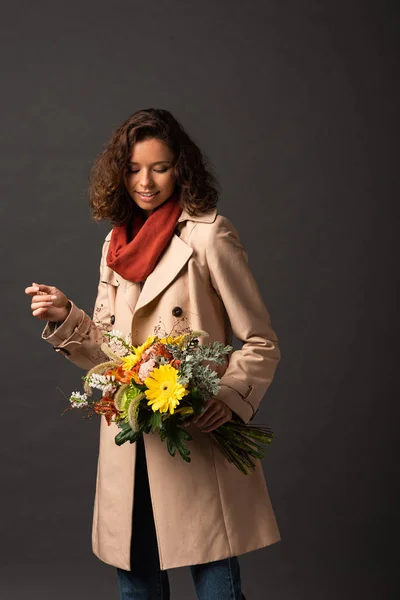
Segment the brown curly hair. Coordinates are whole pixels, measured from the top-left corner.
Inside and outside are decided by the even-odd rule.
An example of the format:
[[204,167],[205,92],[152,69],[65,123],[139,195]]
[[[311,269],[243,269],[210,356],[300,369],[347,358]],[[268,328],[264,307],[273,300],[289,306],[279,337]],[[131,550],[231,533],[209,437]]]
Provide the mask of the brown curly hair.
[[219,185],[212,171],[208,159],[186,132],[181,125],[168,110],[150,108],[137,111],[127,118],[115,131],[104,149],[95,160],[89,175],[89,201],[93,219],[97,222],[104,220],[110,221],[114,225],[120,225],[128,220],[132,214],[133,202],[126,189],[123,178],[134,144],[149,138],[157,138],[165,142],[176,157],[173,166],[176,179],[176,188],[180,194],[180,204],[191,216],[200,214],[216,206],[219,198]]

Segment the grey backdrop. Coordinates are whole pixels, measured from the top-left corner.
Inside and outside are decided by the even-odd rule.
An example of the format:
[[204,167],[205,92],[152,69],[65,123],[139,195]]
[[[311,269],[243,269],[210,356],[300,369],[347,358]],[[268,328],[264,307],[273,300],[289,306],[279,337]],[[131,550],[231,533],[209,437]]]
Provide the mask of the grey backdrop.
[[[88,173],[93,160],[116,126],[138,108],[158,107],[170,109],[211,159],[222,187],[220,211],[237,225],[281,343],[282,360],[255,422],[268,422],[278,437],[263,463],[271,498],[281,530],[282,542],[240,557],[244,592],[249,600],[370,599],[396,597],[388,582],[391,487],[397,475],[394,448],[396,422],[388,413],[395,391],[394,366],[396,301],[394,200],[398,182],[398,115],[395,91],[398,31],[395,2],[342,1],[187,2],[90,1],[63,3],[40,1],[3,4],[1,31],[2,92],[1,97],[2,338],[1,457],[3,482],[1,500],[0,596],[6,600],[109,600],[118,598],[116,571],[91,554],[90,536],[98,441],[98,421],[83,421],[75,412],[60,416],[67,404],[57,387],[67,394],[80,386],[81,371],[39,338],[44,324],[31,316],[30,301],[23,291],[33,280],[58,286],[88,312],[94,305],[102,240],[110,224],[96,225],[90,218],[86,195]],[[196,597],[188,568],[169,570],[173,599],[190,600]]]

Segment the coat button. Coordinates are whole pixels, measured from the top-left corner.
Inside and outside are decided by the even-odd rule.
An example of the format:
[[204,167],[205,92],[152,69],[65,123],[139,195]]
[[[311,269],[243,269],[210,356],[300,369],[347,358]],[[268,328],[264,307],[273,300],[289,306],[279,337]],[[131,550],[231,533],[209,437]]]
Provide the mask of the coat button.
[[183,313],[182,308],[178,306],[177,306],[173,308],[172,311],[173,316],[178,317]]
[[115,315],[111,315],[110,320],[112,325],[113,324],[115,323]]

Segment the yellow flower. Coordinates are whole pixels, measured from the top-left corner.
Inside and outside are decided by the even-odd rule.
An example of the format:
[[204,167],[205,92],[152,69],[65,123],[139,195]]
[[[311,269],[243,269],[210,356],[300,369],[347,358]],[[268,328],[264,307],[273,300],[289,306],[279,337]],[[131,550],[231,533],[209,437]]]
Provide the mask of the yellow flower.
[[175,413],[179,413],[183,416],[191,415],[194,414],[194,410],[192,406],[183,406],[183,407],[176,409]]
[[135,353],[131,353],[126,356],[121,358],[123,366],[123,370],[126,371],[131,370],[133,366],[137,363],[139,359],[137,355]]
[[159,410],[162,414],[169,411],[172,415],[175,408],[179,403],[180,399],[190,392],[186,389],[182,384],[178,383],[178,371],[170,365],[163,365],[154,369],[150,375],[144,380],[144,384],[149,389],[145,390],[145,395],[148,400],[148,405],[152,407],[153,412]]
[[135,350],[136,353],[139,358],[140,359],[143,352],[153,344],[156,338],[156,336],[149,336],[144,343],[140,346],[138,346]]
[[122,358],[122,362],[124,370],[129,370],[140,360],[142,355],[144,351],[152,345],[155,339],[155,336],[149,336],[143,344],[137,347],[133,347],[133,352]]
[[181,342],[184,336],[185,335],[179,335],[175,337],[171,336],[164,337],[159,339],[159,342],[166,344],[174,344],[179,345]]

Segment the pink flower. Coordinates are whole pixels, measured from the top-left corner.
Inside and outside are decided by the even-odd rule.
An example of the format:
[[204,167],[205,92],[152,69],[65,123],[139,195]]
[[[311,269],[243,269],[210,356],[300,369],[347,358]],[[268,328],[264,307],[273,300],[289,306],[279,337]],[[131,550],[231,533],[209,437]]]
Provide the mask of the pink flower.
[[155,359],[152,358],[141,364],[138,374],[140,379],[143,381],[148,377],[151,372],[156,366],[157,364]]
[[141,356],[141,360],[145,360],[146,359],[151,355],[153,351],[153,347],[151,346],[145,350],[142,354]]

